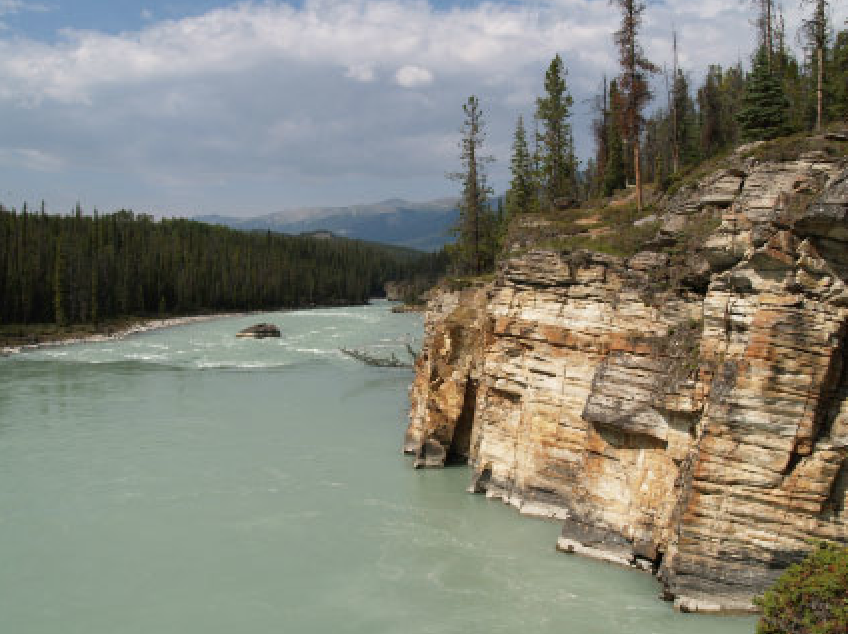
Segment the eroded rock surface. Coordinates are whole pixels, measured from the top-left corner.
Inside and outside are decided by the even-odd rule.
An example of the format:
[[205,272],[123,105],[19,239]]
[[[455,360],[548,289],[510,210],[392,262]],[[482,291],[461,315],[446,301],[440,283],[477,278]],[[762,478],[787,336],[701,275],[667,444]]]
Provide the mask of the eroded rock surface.
[[[503,263],[494,282],[484,286],[434,294],[427,315],[425,345],[417,364],[405,450],[415,455],[416,466],[435,467],[454,460],[468,461],[474,470],[470,489],[513,504],[522,512],[564,519],[560,548],[654,571],[679,609],[694,611],[752,610],[752,598],[768,587],[786,566],[804,556],[811,538],[848,542],[848,171],[845,160],[810,154],[792,162],[766,163],[740,159],[667,204],[653,246],[627,259],[583,251],[564,253],[541,249],[522,252]],[[669,255],[685,250],[685,265]]]

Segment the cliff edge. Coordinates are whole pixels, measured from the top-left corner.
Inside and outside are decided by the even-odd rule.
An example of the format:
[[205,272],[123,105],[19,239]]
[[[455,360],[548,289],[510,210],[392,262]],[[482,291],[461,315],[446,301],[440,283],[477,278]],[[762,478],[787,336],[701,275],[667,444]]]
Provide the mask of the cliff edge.
[[467,461],[472,467],[471,490],[510,503],[525,513],[560,518],[564,524],[557,548],[648,570],[656,575],[677,608],[687,611],[752,611],[752,598],[764,591],[789,564],[804,557],[813,538],[848,543],[848,183],[846,147],[838,142],[799,149],[791,157],[769,156],[769,146],[741,147],[714,169],[657,203],[652,215],[614,229],[641,238],[633,253],[606,254],[590,248],[609,239],[610,228],[592,228],[598,217],[582,211],[564,212],[560,219],[524,217],[512,224],[509,249],[493,281],[432,294],[426,317],[426,338],[410,392],[411,412],[404,448],[422,468]]

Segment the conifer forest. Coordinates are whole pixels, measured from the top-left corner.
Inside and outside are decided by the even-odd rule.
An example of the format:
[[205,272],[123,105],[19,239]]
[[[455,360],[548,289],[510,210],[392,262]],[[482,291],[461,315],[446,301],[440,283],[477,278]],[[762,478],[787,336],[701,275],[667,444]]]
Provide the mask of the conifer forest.
[[352,240],[283,235],[266,232],[249,233],[183,219],[155,221],[151,216],[124,211],[105,215],[86,215],[79,207],[68,217],[27,210],[11,210],[0,205],[0,324],[93,324],[118,317],[190,314],[205,311],[253,310],[365,303],[371,297],[381,295],[385,281],[435,278],[443,266],[442,256]]

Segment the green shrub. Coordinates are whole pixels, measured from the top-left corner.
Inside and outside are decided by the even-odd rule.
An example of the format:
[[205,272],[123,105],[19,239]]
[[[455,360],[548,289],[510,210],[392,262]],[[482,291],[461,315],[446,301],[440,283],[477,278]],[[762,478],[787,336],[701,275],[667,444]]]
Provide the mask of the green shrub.
[[845,634],[848,630],[848,548],[821,541],[805,560],[788,568],[772,587],[757,602],[763,613],[757,629],[757,634]]

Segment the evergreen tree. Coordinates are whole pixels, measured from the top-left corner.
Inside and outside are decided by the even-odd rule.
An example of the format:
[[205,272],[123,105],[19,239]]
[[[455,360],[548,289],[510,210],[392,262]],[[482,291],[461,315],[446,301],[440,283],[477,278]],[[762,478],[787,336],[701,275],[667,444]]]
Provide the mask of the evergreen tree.
[[91,264],[91,272],[90,303],[89,320],[96,325],[99,321],[99,301],[98,296],[99,292],[98,271],[98,263],[95,255]]
[[[685,77],[680,74],[678,63],[678,43],[676,30],[673,30],[673,59],[672,82],[672,89],[669,101],[669,108],[671,112],[672,154],[673,172],[676,174],[680,169],[680,146],[679,119],[678,102],[679,104],[678,76],[685,80]],[[668,81],[666,74],[666,84]]]
[[798,62],[789,49],[784,46],[779,46],[774,53],[773,62],[773,72],[781,83],[787,103],[786,133],[807,129],[812,129],[815,125],[815,90],[810,90],[811,80],[809,76],[805,77]]
[[705,77],[704,83],[698,92],[698,102],[701,120],[700,127],[701,137],[700,141],[702,150],[705,156],[712,156],[729,144],[722,120],[723,111],[720,87],[722,78],[722,72],[720,67],[711,65]]
[[511,171],[512,177],[509,188],[506,194],[506,212],[508,218],[522,213],[528,213],[534,211],[536,206],[536,188],[532,157],[528,147],[523,117],[519,116],[514,133],[511,162]]
[[758,9],[759,13],[756,23],[759,31],[759,35],[758,50],[763,49],[769,68],[771,68],[774,48],[774,0],[752,0]]
[[721,119],[723,134],[729,145],[736,144],[740,136],[740,130],[736,114],[741,109],[746,89],[746,77],[741,64],[727,68],[722,75],[720,88],[721,94],[722,114]]
[[472,95],[462,107],[466,117],[462,127],[462,137],[459,144],[462,171],[451,175],[452,180],[460,181],[462,188],[459,206],[460,217],[454,229],[458,237],[456,248],[458,265],[461,270],[479,275],[493,264],[495,247],[495,228],[490,207],[486,204],[491,191],[487,183],[485,164],[491,162],[492,158],[482,153],[485,135],[483,114],[477,97]]
[[541,146],[541,185],[546,202],[551,203],[561,198],[576,198],[576,177],[575,160],[569,120],[573,100],[567,89],[565,78],[567,72],[563,64],[561,57],[557,54],[550,64],[545,76],[544,86],[545,96],[537,99],[537,118],[542,123]]
[[699,155],[697,121],[697,115],[694,104],[690,94],[688,81],[683,71],[678,69],[677,74],[674,80],[672,97],[675,116],[677,124],[675,132],[677,137],[673,140],[678,149],[680,165],[691,165],[697,162]]
[[642,145],[643,179],[647,182],[653,181],[659,183],[664,181],[673,170],[673,135],[672,124],[673,118],[667,111],[659,110],[645,122]]
[[787,133],[789,129],[788,112],[789,105],[781,83],[770,68],[767,52],[764,48],[760,48],[755,57],[752,70],[748,77],[741,110],[738,114],[738,118],[744,140],[755,140],[770,139]]
[[645,2],[641,0],[610,0],[619,6],[622,14],[621,28],[615,33],[615,41],[619,48],[619,59],[621,68],[620,83],[619,87],[623,98],[623,129],[633,154],[633,168],[636,184],[638,209],[641,214],[643,196],[641,175],[640,152],[640,137],[644,120],[642,113],[644,108],[650,100],[652,95],[648,85],[647,76],[657,70],[655,65],[645,57],[638,39],[638,35],[645,6]]
[[831,51],[829,62],[826,61],[828,68],[825,85],[825,100],[826,116],[828,120],[837,120],[848,121],[848,30],[842,30],[837,35]]
[[811,17],[803,22],[802,31],[806,40],[811,60],[810,66],[814,80],[816,98],[815,103],[815,130],[820,132],[824,119],[824,93],[827,45],[830,33],[830,27],[828,17],[829,0],[802,0],[802,5],[812,4],[813,8]]
[[595,158],[589,162],[586,173],[589,177],[590,197],[602,195],[603,189],[603,179],[609,155],[608,140],[608,127],[610,123],[610,114],[608,84],[605,75],[602,82],[602,89],[601,94],[595,97],[594,104],[597,114],[592,123],[592,130],[595,142]]
[[53,280],[54,280],[54,318],[56,325],[63,326],[68,323],[68,295],[67,272],[67,259],[65,253],[62,236],[60,235],[56,242],[56,249]]
[[611,195],[615,190],[623,188],[626,183],[623,137],[620,122],[622,118],[621,107],[621,99],[616,80],[611,80],[610,85],[610,103],[611,111],[607,133],[607,141],[608,155],[606,167],[603,177],[603,191],[605,196]]
[[534,114],[533,123],[533,150],[531,155],[532,175],[533,185],[535,189],[534,196],[537,204],[543,199],[542,182],[543,149],[542,136],[540,132],[540,124],[538,112]]

